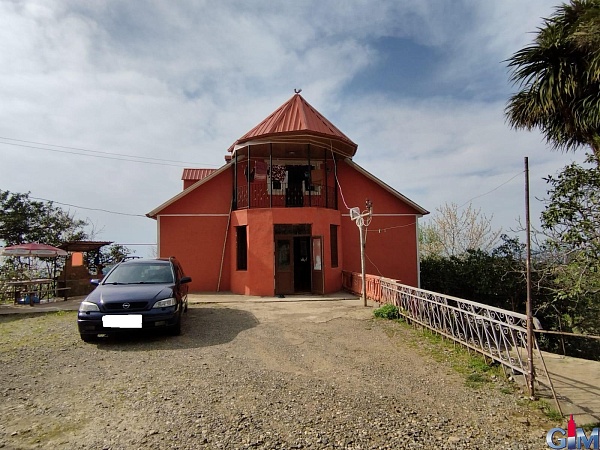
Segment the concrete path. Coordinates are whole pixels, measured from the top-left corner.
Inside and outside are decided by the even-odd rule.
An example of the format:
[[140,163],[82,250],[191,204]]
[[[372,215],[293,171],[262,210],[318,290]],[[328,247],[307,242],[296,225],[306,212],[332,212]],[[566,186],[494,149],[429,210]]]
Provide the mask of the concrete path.
[[[579,425],[594,423],[600,423],[600,361],[593,361],[554,354],[552,353],[542,352],[545,364],[556,393],[563,414],[567,416],[573,413],[575,422]],[[553,405],[553,400],[549,389],[541,388],[539,394],[547,398]],[[541,363],[537,357],[533,360],[536,366]],[[540,378],[541,383],[547,381]]]
[[[544,360],[564,415],[574,414],[574,419],[578,425],[593,423],[600,423],[600,362],[569,357],[543,352]],[[358,299],[355,295],[344,292],[327,295],[290,295],[282,298],[276,297],[245,296],[228,293],[189,294],[188,299],[190,304],[201,303],[242,303],[246,302],[259,303],[282,302],[333,301]],[[75,297],[63,302],[62,298],[52,302],[38,304],[34,306],[5,304],[0,306],[0,315],[9,314],[26,314],[78,309],[80,302],[86,297]],[[553,404],[553,399],[549,390],[542,387],[538,391],[538,395],[549,398],[549,403]],[[537,357],[534,361],[537,368],[541,363]],[[378,305],[369,301],[370,307]]]

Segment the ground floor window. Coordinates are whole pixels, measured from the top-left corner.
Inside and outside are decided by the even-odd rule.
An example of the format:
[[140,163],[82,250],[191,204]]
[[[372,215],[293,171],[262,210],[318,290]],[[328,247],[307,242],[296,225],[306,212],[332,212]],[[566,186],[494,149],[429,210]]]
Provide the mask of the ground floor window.
[[337,239],[338,231],[338,225],[330,225],[330,238],[331,260],[331,267],[334,268],[338,267],[338,243]]
[[236,241],[237,263],[237,270],[247,270],[247,226],[236,226]]

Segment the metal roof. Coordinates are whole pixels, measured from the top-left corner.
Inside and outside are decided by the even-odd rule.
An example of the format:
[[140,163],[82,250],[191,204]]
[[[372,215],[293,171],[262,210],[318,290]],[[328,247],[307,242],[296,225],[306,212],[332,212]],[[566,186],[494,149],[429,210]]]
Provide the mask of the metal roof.
[[307,136],[317,137],[323,145],[350,157],[356,153],[357,145],[344,134],[305,100],[300,94],[297,93],[260,123],[235,142],[227,151],[231,151],[248,143],[266,142],[266,138],[291,138],[295,136],[301,139]]
[[62,244],[57,247],[67,251],[76,252],[85,252],[99,249],[104,246],[109,245],[113,243],[112,241],[70,241]]
[[199,168],[195,169],[191,168],[184,168],[181,180],[188,181],[196,181],[201,180],[205,178],[210,175],[218,169],[213,169]]

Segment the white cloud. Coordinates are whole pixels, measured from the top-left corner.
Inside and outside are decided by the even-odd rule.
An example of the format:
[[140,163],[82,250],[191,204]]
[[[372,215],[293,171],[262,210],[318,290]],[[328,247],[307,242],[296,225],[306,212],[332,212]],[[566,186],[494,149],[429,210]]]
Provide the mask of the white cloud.
[[[83,2],[72,0],[0,2],[0,136],[38,142],[131,155],[196,162],[198,166],[221,166],[227,147],[291,96],[293,88],[302,88],[305,98],[359,145],[357,162],[431,211],[445,201],[460,202],[498,185],[520,170],[523,156],[530,153],[533,179],[554,171],[570,160],[568,156],[549,152],[535,133],[509,131],[502,116],[503,98],[508,88],[503,60],[529,40],[541,17],[551,14],[551,5],[545,0],[492,2],[384,1],[211,2]],[[1,188],[67,203],[143,215],[181,190],[181,168],[119,161],[14,146],[0,138]],[[405,38],[437,50],[436,71],[419,75],[447,89],[445,96],[419,99],[407,92],[391,92],[378,96],[345,92],[344,88],[360,72],[386,59],[374,45],[375,39],[387,36]],[[117,216],[95,211],[77,210],[80,217],[87,217],[105,230],[99,238],[126,242],[154,241],[155,221]],[[517,181],[479,200],[503,225],[518,213],[511,199],[520,197]],[[471,94],[460,98],[459,90]],[[470,99],[493,98],[493,102]]]

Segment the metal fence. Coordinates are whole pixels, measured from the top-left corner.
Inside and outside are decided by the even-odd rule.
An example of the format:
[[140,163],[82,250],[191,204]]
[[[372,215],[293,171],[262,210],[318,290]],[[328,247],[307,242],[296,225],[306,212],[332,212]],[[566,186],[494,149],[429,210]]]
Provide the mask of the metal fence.
[[296,185],[291,185],[281,182],[274,182],[272,189],[269,183],[265,182],[262,183],[252,182],[248,188],[247,184],[239,185],[235,193],[236,209],[255,208],[282,207],[320,207],[333,209],[337,208],[335,187],[318,184],[314,184],[307,186],[303,183]]
[[[401,284],[396,280],[370,275],[365,276],[367,298],[381,304],[389,304],[397,306],[401,315],[410,323],[414,323],[431,330],[499,363],[504,367],[527,378],[531,375],[539,382],[547,385],[555,396],[552,384],[545,368],[542,356],[536,341],[534,339],[534,352],[537,360],[541,362],[542,367],[536,368],[538,375],[544,374],[546,381],[528,372],[526,315],[502,309]],[[362,290],[362,274],[351,272],[343,272],[343,287],[359,296]],[[534,327],[541,330],[541,324],[534,318]]]

